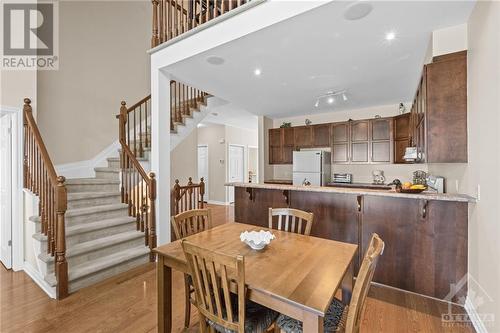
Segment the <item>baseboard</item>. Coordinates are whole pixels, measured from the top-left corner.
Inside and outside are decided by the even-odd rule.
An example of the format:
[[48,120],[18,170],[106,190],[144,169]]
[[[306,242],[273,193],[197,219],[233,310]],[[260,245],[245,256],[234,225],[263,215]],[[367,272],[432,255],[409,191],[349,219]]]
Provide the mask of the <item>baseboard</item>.
[[107,158],[112,157],[118,156],[118,152],[120,145],[118,141],[116,141],[107,147],[93,158],[92,159],[69,163],[57,165],[55,167],[57,174],[65,176],[67,178],[91,178],[95,176],[94,167],[107,166]]
[[216,205],[229,205],[229,203],[227,202],[218,201],[212,200],[209,200],[205,201],[209,204]]
[[467,296],[464,307],[469,317],[469,318],[473,325],[477,333],[488,333],[488,332],[484,324],[481,320],[479,315],[473,304],[470,300]]
[[44,279],[40,272],[33,267],[30,263],[25,261],[23,269],[28,276],[30,276],[33,281],[50,297],[54,299],[56,299],[56,292],[55,288],[50,286]]

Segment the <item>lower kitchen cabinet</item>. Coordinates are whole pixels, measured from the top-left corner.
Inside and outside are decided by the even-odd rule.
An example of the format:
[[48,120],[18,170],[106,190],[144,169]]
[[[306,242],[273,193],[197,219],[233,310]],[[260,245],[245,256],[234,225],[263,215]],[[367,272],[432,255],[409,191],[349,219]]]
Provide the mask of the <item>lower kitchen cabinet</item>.
[[[434,201],[400,198],[389,198],[373,196],[364,196],[363,201],[361,246],[363,254],[366,250],[372,233],[378,233],[385,243],[384,252],[379,261],[374,277],[375,282],[441,299],[445,299],[450,291],[450,283],[457,283],[467,272],[467,224],[468,210],[467,203],[446,201]],[[459,302],[461,297],[466,295],[466,286],[453,295],[453,301]]]

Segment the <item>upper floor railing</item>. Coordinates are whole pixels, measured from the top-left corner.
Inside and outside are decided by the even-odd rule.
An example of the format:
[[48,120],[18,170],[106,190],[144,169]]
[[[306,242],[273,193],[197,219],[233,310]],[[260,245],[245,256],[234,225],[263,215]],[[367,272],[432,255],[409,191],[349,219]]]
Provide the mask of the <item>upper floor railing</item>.
[[151,43],[152,47],[159,45],[213,19],[250,1],[251,0],[152,0],[153,9],[152,26],[152,38]]
[[47,238],[47,253],[55,257],[56,292],[58,300],[68,295],[68,265],[66,259],[65,214],[67,207],[67,193],[65,185],[65,178],[57,175],[42,138],[32,113],[31,100],[27,98],[24,101],[23,113],[24,119],[24,150],[23,173],[23,186],[39,197],[39,211],[41,231]]

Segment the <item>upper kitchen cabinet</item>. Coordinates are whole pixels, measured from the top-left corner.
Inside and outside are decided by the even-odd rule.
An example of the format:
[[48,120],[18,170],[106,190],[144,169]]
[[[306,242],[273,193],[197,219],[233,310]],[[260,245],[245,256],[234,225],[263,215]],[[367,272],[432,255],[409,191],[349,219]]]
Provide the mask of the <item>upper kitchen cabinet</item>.
[[281,163],[284,164],[292,164],[293,158],[293,152],[295,148],[294,141],[294,128],[290,127],[288,128],[282,128],[282,158]]
[[433,63],[426,65],[426,108],[425,113],[427,129],[426,145],[427,153],[427,163],[467,163],[467,60],[466,51],[455,53],[434,58]]
[[405,154],[406,148],[410,146],[410,113],[407,113],[394,117],[394,158],[394,163],[405,163],[403,157]]
[[294,143],[296,148],[309,148],[313,146],[313,127],[311,126],[297,126],[299,127],[294,127]]
[[335,123],[331,125],[332,141],[332,163],[349,163],[349,122],[343,122],[341,123]]
[[269,164],[292,164],[294,145],[294,128],[290,127],[291,128],[283,128],[269,129]]
[[393,150],[392,141],[392,125],[393,123],[392,118],[381,118],[370,120],[370,161],[373,163],[392,163],[392,154]]
[[326,147],[330,147],[331,128],[331,124],[327,123],[328,124],[323,124],[313,125],[312,128],[312,140],[313,146],[319,148]]
[[352,121],[350,124],[350,161],[354,163],[369,163],[369,120],[362,120],[360,121]]

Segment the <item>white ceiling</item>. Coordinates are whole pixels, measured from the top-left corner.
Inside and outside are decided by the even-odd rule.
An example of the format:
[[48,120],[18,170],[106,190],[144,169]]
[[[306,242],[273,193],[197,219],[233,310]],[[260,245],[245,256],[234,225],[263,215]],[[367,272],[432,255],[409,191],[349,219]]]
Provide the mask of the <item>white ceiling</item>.
[[227,125],[229,126],[251,130],[258,130],[258,120],[257,116],[241,108],[236,106],[232,103],[227,102],[217,99],[216,103],[209,102],[209,113],[203,120],[201,123],[202,126],[210,123],[215,124]]
[[[373,11],[362,20],[350,21],[343,18],[346,11],[354,2],[335,1],[290,19],[172,65],[167,70],[182,81],[204,90],[254,114],[265,115],[276,118],[310,113],[315,107],[316,98],[328,91],[347,89],[348,102],[335,102],[333,110],[344,110],[409,101],[413,98],[431,36],[434,30],[467,22],[475,1],[372,1]],[[221,65],[211,65],[205,60],[211,56],[221,57],[226,61]],[[385,40],[385,34],[392,31],[396,32],[396,39],[390,42]],[[332,110],[332,106],[324,102],[317,110],[321,112]],[[260,76],[253,75],[256,68],[263,70]]]

